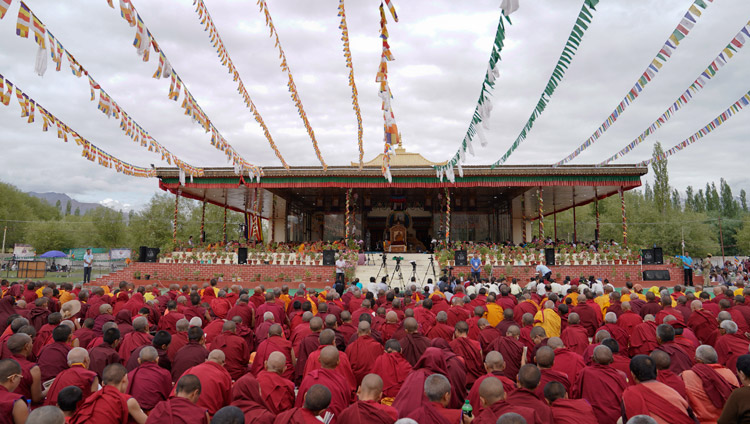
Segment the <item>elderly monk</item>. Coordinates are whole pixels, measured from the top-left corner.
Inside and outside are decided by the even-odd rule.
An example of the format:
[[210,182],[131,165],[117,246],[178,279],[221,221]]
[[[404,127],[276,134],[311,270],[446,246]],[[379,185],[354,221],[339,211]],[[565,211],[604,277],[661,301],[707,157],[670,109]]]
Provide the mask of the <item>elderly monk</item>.
[[657,368],[657,381],[662,382],[679,393],[683,398],[687,400],[687,394],[685,384],[683,380],[669,369],[671,360],[668,354],[660,350],[655,350],[649,355]]
[[657,324],[653,315],[648,314],[644,316],[643,323],[637,325],[633,328],[633,332],[630,338],[629,349],[629,354],[631,357],[639,354],[650,354],[659,344],[656,335]]
[[617,318],[617,324],[627,332],[629,337],[631,336],[635,327],[639,324],[643,322],[643,318],[638,314],[632,311],[632,307],[630,302],[626,301],[622,303],[622,313]]
[[456,423],[461,421],[462,413],[460,409],[449,409],[451,394],[451,385],[448,379],[442,374],[433,374],[426,378],[424,383],[423,392],[424,393],[421,404],[406,417],[412,419],[420,423],[430,423],[443,424]]
[[684,370],[681,376],[685,383],[688,402],[698,419],[702,422],[714,422],[718,420],[728,398],[734,389],[738,388],[740,384],[733,372],[718,363],[718,356],[714,348],[708,345],[701,345],[696,350],[696,364],[689,370]]
[[261,395],[259,385],[256,379],[252,374],[248,373],[236,381],[232,389],[232,401],[231,406],[241,409],[247,423],[268,424],[272,424],[277,415],[269,411]]
[[176,331],[172,332],[171,333],[172,338],[167,350],[167,356],[170,362],[173,362],[177,352],[188,343],[188,339],[189,321],[183,318],[177,321],[175,325]]
[[42,387],[41,371],[39,367],[36,363],[31,362],[26,358],[31,354],[33,347],[33,343],[32,338],[28,335],[20,332],[10,336],[6,343],[8,349],[10,350],[11,358],[17,362],[21,367],[21,377],[14,391],[35,403],[39,403],[43,400]]
[[595,348],[592,357],[593,363],[582,370],[575,383],[572,390],[572,397],[578,399],[585,399],[592,405],[595,416],[600,423],[615,423],[620,414],[620,400],[623,392],[627,386],[627,378],[622,372],[612,367],[613,355],[611,350],[606,346],[600,345]]
[[[507,333],[507,329],[512,325],[517,325],[517,324],[514,318],[513,305],[510,301],[508,306],[504,306],[503,315],[503,319],[496,325],[496,329],[503,335]],[[503,300],[503,297],[499,298]]]
[[332,396],[331,403],[329,409],[336,416],[347,407],[352,399],[352,393],[351,388],[345,378],[335,371],[339,361],[339,351],[333,346],[327,346],[321,351],[319,359],[322,368],[313,371],[309,374],[305,376],[298,390],[297,397],[295,404],[298,408],[302,406],[304,394],[310,387],[317,384],[321,384],[330,389]]
[[527,407],[536,411],[543,423],[552,423],[552,417],[551,410],[545,401],[540,400],[535,393],[541,379],[541,372],[534,364],[527,364],[522,366],[519,371],[517,379],[518,383],[518,389],[506,397],[509,404]]
[[438,374],[447,375],[447,368],[443,354],[440,348],[428,347],[412,371],[407,377],[392,404],[399,412],[399,417],[404,418],[421,405],[424,398],[424,386],[426,378],[433,374]]
[[594,300],[594,293],[589,290],[585,294],[586,299],[585,302],[579,297],[577,306],[574,307],[571,312],[578,314],[580,318],[581,325],[587,330],[587,334],[589,337],[593,337],[600,323],[602,316],[598,306]]
[[580,318],[578,314],[573,312],[568,315],[568,324],[562,332],[560,337],[565,345],[572,351],[581,355],[585,352],[589,344],[588,335],[588,330],[580,324]]
[[482,349],[482,354],[486,356],[486,353],[490,351],[490,346],[494,340],[502,336],[502,335],[498,329],[490,324],[488,320],[484,318],[478,320],[477,324],[479,328],[478,342],[479,342]]
[[174,423],[187,424],[208,424],[209,418],[206,408],[195,405],[201,393],[201,384],[199,379],[195,375],[187,374],[181,378],[177,383],[174,396],[167,400],[158,403],[150,413],[146,422],[148,424]]
[[572,384],[567,374],[563,372],[552,369],[552,367],[555,361],[555,354],[554,349],[548,346],[543,346],[538,349],[535,356],[535,361],[541,373],[540,382],[535,391],[535,394],[543,401],[545,400],[544,391],[544,387],[550,382],[555,381],[563,384],[566,392],[570,392]]
[[454,329],[447,324],[448,316],[445,311],[439,311],[436,316],[436,325],[432,327],[426,336],[431,339],[438,338],[442,338],[448,341],[452,340],[454,331]]
[[293,407],[295,400],[295,388],[293,383],[282,376],[285,368],[286,359],[281,352],[276,351],[270,354],[264,364],[265,369],[257,374],[257,378],[263,398],[270,411],[276,415]]
[[534,326],[540,326],[545,329],[546,334],[550,337],[559,337],[561,333],[561,317],[555,310],[554,302],[548,300],[543,304],[543,309],[537,312],[534,317]]
[[129,387],[128,385],[127,393],[134,397],[139,403],[144,411],[148,412],[152,409],[161,401],[168,399],[172,386],[172,381],[170,372],[158,366],[158,351],[152,346],[147,346],[140,350],[138,360],[139,366],[128,373]]
[[[319,339],[320,344],[317,350],[311,353],[308,358],[304,371],[305,375],[309,374],[313,370],[321,368],[319,357],[322,350],[323,349],[328,346],[335,346],[335,332],[330,329],[326,329],[320,332]],[[350,385],[352,392],[357,390],[356,378],[346,352],[340,352],[339,359],[339,363],[336,368],[336,371],[344,377]],[[378,345],[378,349],[382,349],[379,344]]]
[[729,320],[721,321],[720,328],[720,335],[717,340],[715,346],[718,356],[718,362],[736,373],[736,362],[739,356],[748,353],[748,346],[750,342],[744,334],[739,334],[736,322]]
[[412,366],[405,360],[401,354],[401,346],[398,340],[390,339],[385,344],[385,352],[377,357],[371,368],[370,372],[379,375],[383,382],[383,397],[389,400],[389,405],[398,393],[408,374],[412,371]]
[[263,370],[265,362],[273,352],[279,352],[284,355],[286,362],[286,368],[282,377],[292,380],[294,376],[294,369],[296,362],[294,350],[290,341],[286,340],[283,336],[283,330],[280,324],[272,324],[268,330],[267,338],[259,344],[252,364],[250,370],[256,376]]
[[[168,352],[167,354],[168,347],[171,343],[172,336],[166,330],[160,330],[153,336],[152,345],[158,351],[158,365],[168,371],[171,371],[171,363],[168,358]],[[138,362],[140,351],[147,346],[140,346],[133,351],[129,359],[125,364],[126,368],[129,372],[133,370],[139,366],[139,362]]]
[[74,332],[74,339],[78,339],[80,348],[81,347],[87,348],[88,344],[98,335],[92,329],[94,324],[94,320],[90,318],[84,320],[82,325],[79,329]]
[[337,423],[342,424],[357,424],[361,423],[388,424],[394,423],[398,418],[398,413],[395,408],[379,403],[383,393],[383,380],[376,374],[368,374],[363,377],[360,387],[357,391],[358,401],[353,404],[340,413],[337,419]]
[[175,354],[175,358],[171,369],[172,381],[176,382],[183,373],[189,368],[203,363],[207,358],[209,353],[205,346],[205,339],[203,331],[201,327],[191,327],[188,331],[188,343],[184,346]]
[[654,362],[648,355],[638,355],[631,360],[631,371],[635,384],[628,387],[622,395],[622,401],[625,417],[629,418],[638,415],[648,415],[660,424],[694,424],[695,420],[691,418],[692,412],[686,400],[670,387],[656,380],[657,372]]
[[226,360],[225,367],[231,376],[233,380],[237,380],[247,372],[250,354],[250,350],[245,340],[241,337],[236,335],[236,323],[233,321],[226,321],[223,325],[221,334],[216,337],[211,345],[211,349],[218,349],[223,351],[226,356]]
[[56,377],[59,373],[68,368],[67,361],[67,355],[70,350],[69,342],[72,335],[71,329],[66,325],[59,325],[52,332],[53,343],[46,346],[42,349],[38,359],[38,363],[40,368],[42,381],[44,382]]
[[617,315],[613,312],[606,312],[604,320],[605,324],[600,327],[599,330],[605,330],[609,332],[611,337],[615,339],[620,347],[625,351],[629,343],[629,339],[630,337],[628,333],[625,329],[618,325],[618,319]]
[[381,329],[382,337],[386,340],[391,339],[396,332],[402,327],[399,322],[397,313],[394,311],[389,311],[386,315],[386,320]]
[[246,294],[242,294],[237,301],[237,303],[227,312],[227,316],[231,317],[238,316],[242,318],[243,323],[249,327],[254,329],[255,323],[255,313],[253,308],[250,304],[249,300],[249,296]]
[[520,327],[513,325],[508,328],[506,335],[497,339],[490,345],[490,349],[497,351],[502,354],[506,365],[504,373],[510,380],[515,380],[522,363],[525,363],[524,357],[526,348],[523,343],[519,341],[520,333]]
[[231,377],[224,367],[225,360],[225,356],[223,352],[219,350],[212,350],[209,354],[207,360],[201,364],[192,367],[186,370],[183,375],[192,374],[199,378],[202,389],[201,394],[196,404],[207,409],[209,414],[212,415],[217,411],[231,402],[231,391],[232,381]]
[[0,362],[0,414],[4,423],[13,424],[22,424],[26,422],[29,410],[23,396],[19,393],[14,392],[20,383],[22,370],[20,365],[13,359],[2,359]]
[[554,362],[552,369],[566,374],[571,384],[574,383],[579,373],[585,366],[583,358],[581,355],[568,349],[564,344],[561,338],[552,337],[547,340],[547,346],[554,349]]
[[358,385],[360,384],[364,376],[368,374],[374,362],[383,352],[383,346],[372,338],[371,333],[371,325],[366,321],[361,321],[358,325],[358,336],[356,340],[347,346],[346,350],[346,354],[351,362],[351,367]]
[[469,327],[465,321],[460,321],[455,324],[454,340],[450,342],[450,347],[456,355],[462,358],[467,370],[466,381],[466,385],[470,386],[475,382],[477,378],[481,377],[485,372],[483,364],[481,347],[479,342],[468,338]]
[[[674,328],[668,324],[662,324],[657,326],[656,333],[657,340],[660,345],[655,349],[665,351],[670,357],[670,368],[676,375],[687,369],[691,368],[693,364],[692,359],[682,346],[674,342],[675,334]],[[747,351],[747,343],[745,346],[745,351]]]
[[185,319],[185,315],[177,311],[177,302],[173,300],[167,301],[167,310],[165,315],[161,317],[159,321],[158,330],[164,330],[169,332],[173,335],[179,331],[177,328],[177,322],[183,319]]
[[402,338],[398,340],[402,348],[402,354],[407,361],[413,366],[415,365],[423,353],[430,345],[430,340],[418,333],[418,324],[416,319],[410,317],[404,320],[404,328],[406,335]]
[[544,395],[551,408],[554,422],[558,424],[598,424],[592,407],[586,400],[580,399],[569,399],[568,394],[563,384],[559,382],[553,381],[546,384],[544,391]]
[[120,332],[115,323],[107,323],[103,329],[102,343],[94,347],[89,349],[90,364],[89,369],[97,373],[101,380],[103,370],[109,365],[115,363],[120,363],[121,359],[117,350],[120,340]]
[[[270,312],[266,312],[263,316],[263,321],[261,321],[255,330],[256,341],[258,344],[265,340],[268,335],[268,331],[271,326],[275,324],[274,314]],[[292,334],[290,339],[295,346],[295,350],[297,348],[299,342],[304,335],[299,338],[299,341],[297,341],[297,333],[295,330]],[[310,314],[308,321],[312,318],[312,314]],[[310,327],[302,326],[308,329],[308,332]]]
[[315,384],[304,394],[302,402],[304,406],[288,409],[278,415],[273,424],[319,424],[325,420],[322,414],[326,416],[332,400],[332,395],[330,390],[322,384]]
[[125,394],[128,384],[127,372],[125,367],[120,364],[111,364],[103,370],[103,388],[89,396],[81,405],[70,420],[71,424],[99,423],[106,424],[118,424],[128,422],[129,418],[137,423],[142,424],[146,422],[147,417],[135,398]]
[[61,372],[55,379],[53,383],[48,390],[45,405],[56,405],[59,392],[66,387],[71,386],[75,386],[80,388],[82,392],[82,399],[86,399],[89,395],[97,390],[99,385],[99,381],[96,373],[88,369],[90,362],[88,353],[85,349],[77,347],[68,352],[67,361],[69,368]]
[[694,300],[690,306],[692,311],[687,321],[687,325],[694,333],[701,343],[714,346],[719,335],[718,324],[715,316],[709,311],[703,308],[701,300]]
[[139,316],[133,320],[133,325],[134,331],[124,335],[121,343],[120,344],[119,351],[120,357],[124,359],[129,358],[132,352],[138,347],[151,345],[153,337],[148,332],[148,319],[144,316]]
[[510,393],[515,390],[515,382],[506,377],[503,372],[505,368],[505,363],[501,354],[496,351],[490,351],[486,356],[484,362],[484,367],[487,373],[478,378],[469,391],[468,398],[473,409],[474,416],[478,416],[483,408],[479,394],[479,389],[481,384],[485,379],[492,378],[496,378],[501,381],[505,393]]
[[319,334],[322,330],[323,324],[323,320],[319,317],[313,317],[309,323],[309,328],[310,332],[300,342],[298,349],[295,350],[295,355],[297,359],[295,366],[294,381],[298,383],[300,382],[304,376],[304,370],[309,354],[316,351],[319,345]]
[[498,378],[492,377],[488,377],[482,381],[477,390],[482,409],[473,411],[475,418],[474,424],[492,424],[498,422],[498,418],[509,413],[514,413],[518,414],[524,419],[527,424],[536,423],[542,424],[543,422],[538,413],[529,407],[517,405],[512,405],[506,401],[506,393],[504,389],[504,385]]

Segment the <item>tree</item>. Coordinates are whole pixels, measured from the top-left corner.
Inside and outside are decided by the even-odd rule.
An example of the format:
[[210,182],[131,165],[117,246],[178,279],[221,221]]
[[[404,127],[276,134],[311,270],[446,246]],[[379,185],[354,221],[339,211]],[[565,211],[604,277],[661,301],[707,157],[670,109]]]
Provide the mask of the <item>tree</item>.
[[680,195],[677,189],[673,189],[671,196],[671,203],[673,208],[678,211],[682,210]]
[[742,255],[747,255],[750,251],[750,219],[747,218],[743,221],[742,226],[736,234],[736,244],[738,252]]
[[706,212],[721,212],[721,204],[719,195],[717,191],[715,183],[707,183],[706,188]]
[[[659,212],[663,214],[668,210],[671,192],[669,185],[669,180],[667,166],[669,161],[665,160],[657,160],[652,163],[652,169],[654,173],[654,186],[653,190],[656,207]],[[661,144],[657,141],[654,146],[652,157],[658,157],[664,153]]]
[[702,189],[699,189],[695,196],[694,200],[695,204],[695,211],[698,212],[703,213],[701,212],[706,212],[706,199],[705,197]]
[[650,201],[648,202],[653,201],[653,192],[647,180],[644,185],[644,196],[645,200]]
[[731,188],[724,178],[720,178],[720,200],[722,215],[726,217],[735,217],[739,209],[737,203],[732,194]]
[[59,198],[56,202],[55,207],[59,212],[62,212],[62,208],[61,201]]
[[66,204],[65,216],[66,215],[70,215],[71,213],[71,209],[72,205],[70,200],[68,200]]
[[686,189],[686,193],[685,208],[686,211],[690,211],[697,212],[694,197],[695,196],[693,187],[689,185]]
[[56,221],[38,221],[30,224],[25,240],[34,247],[39,252],[44,252],[50,250],[66,250],[75,247],[71,231]]
[[125,246],[126,240],[126,228],[123,217],[119,212],[103,207],[99,207],[90,211],[86,214],[93,222],[93,228],[95,236],[95,244],[100,247],[112,248]]
[[744,189],[743,188],[740,192],[740,205],[743,212],[747,213],[748,211],[747,201],[746,197],[746,193]]
[[75,210],[74,215],[76,216],[80,216],[80,209],[78,206]]

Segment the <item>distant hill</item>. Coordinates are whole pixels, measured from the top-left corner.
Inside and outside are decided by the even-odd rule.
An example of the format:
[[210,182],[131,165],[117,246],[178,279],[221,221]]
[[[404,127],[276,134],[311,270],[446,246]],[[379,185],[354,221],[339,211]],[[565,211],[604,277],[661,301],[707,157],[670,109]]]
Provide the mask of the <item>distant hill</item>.
[[44,193],[28,192],[29,195],[36,197],[45,201],[54,207],[59,199],[60,203],[61,201],[62,213],[65,213],[65,209],[68,201],[71,201],[71,215],[78,207],[80,210],[80,214],[84,214],[88,211],[103,206],[97,203],[89,203],[79,202],[63,193],[48,192]]

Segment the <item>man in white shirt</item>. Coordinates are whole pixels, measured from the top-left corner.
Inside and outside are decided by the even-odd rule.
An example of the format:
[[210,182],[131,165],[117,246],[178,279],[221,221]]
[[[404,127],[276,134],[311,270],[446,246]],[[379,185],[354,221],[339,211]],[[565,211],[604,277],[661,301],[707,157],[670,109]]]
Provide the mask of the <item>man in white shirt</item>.
[[336,275],[336,282],[338,283],[345,284],[345,273],[344,269],[346,266],[346,262],[343,257],[344,256],[339,256],[338,261],[337,259],[335,263],[336,271],[335,269]]
[[548,267],[543,264],[540,264],[536,266],[536,271],[537,275],[539,275],[545,280],[549,280],[551,277],[552,271]]
[[91,249],[87,249],[83,257],[83,268],[84,272],[83,281],[84,284],[90,283],[91,275],[93,260],[93,254],[91,253]]

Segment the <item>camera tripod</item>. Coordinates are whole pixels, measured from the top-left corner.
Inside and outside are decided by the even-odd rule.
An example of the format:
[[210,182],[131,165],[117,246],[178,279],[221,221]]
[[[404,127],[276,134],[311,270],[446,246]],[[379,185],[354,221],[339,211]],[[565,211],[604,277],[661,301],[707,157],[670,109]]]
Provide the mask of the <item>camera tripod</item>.
[[386,260],[387,259],[385,253],[382,256],[382,263],[380,268],[375,278],[376,280],[377,281],[382,271],[385,270],[385,276],[388,276],[388,271],[387,267]]
[[402,274],[400,264],[400,260],[396,260],[396,265],[393,271],[389,280],[391,282],[393,282],[396,275],[397,272],[400,283],[400,288],[404,290],[405,286],[404,279]]
[[434,264],[434,260],[432,255],[431,254],[429,259],[430,261],[424,276],[422,280],[422,285],[424,286],[426,280],[429,272],[432,271],[433,279],[433,283],[437,282],[436,272]]

